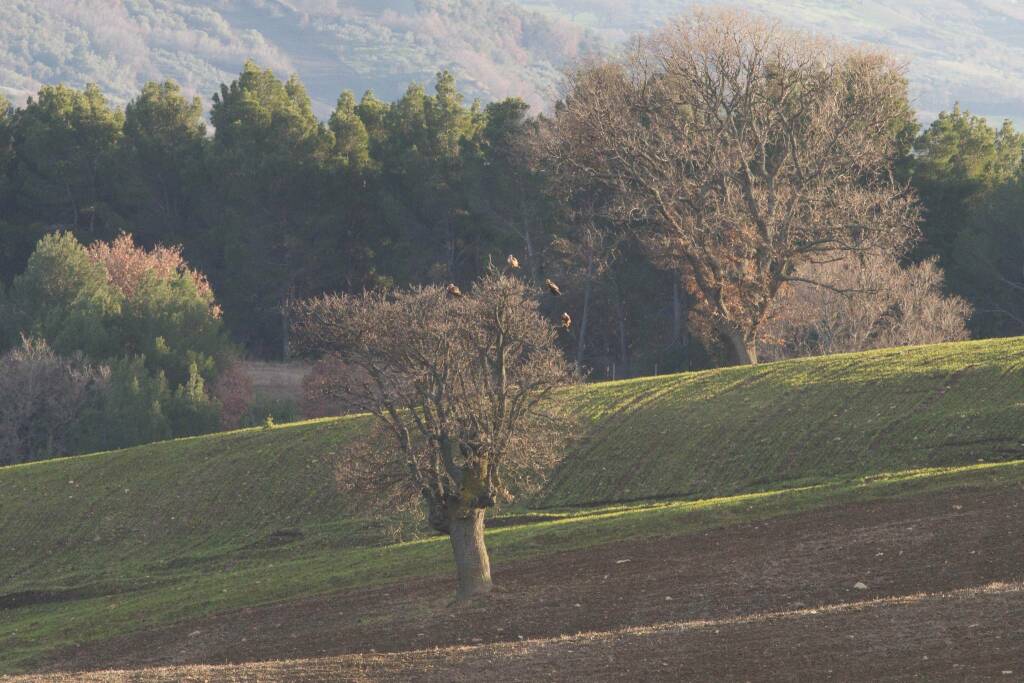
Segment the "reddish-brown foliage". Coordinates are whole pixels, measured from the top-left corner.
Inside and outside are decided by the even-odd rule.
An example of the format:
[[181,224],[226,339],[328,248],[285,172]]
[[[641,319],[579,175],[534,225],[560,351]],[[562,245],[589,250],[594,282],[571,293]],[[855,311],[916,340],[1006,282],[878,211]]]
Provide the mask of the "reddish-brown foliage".
[[105,266],[109,282],[121,292],[125,297],[130,299],[142,280],[149,275],[162,279],[184,277],[190,280],[202,298],[208,302],[214,317],[220,317],[221,313],[220,307],[215,304],[212,289],[205,275],[189,267],[183,258],[181,246],[169,246],[158,245],[148,251],[135,244],[130,234],[123,233],[110,243],[99,241],[95,242],[87,248],[91,257]]
[[220,418],[222,429],[234,429],[239,427],[252,402],[253,396],[253,388],[251,379],[241,363],[235,361],[226,367],[216,379],[211,389],[211,395],[221,403]]
[[351,386],[367,379],[365,373],[359,371],[358,367],[348,364],[338,354],[329,354],[316,362],[302,381],[303,396],[300,408],[303,416],[307,418],[334,416],[368,411],[369,407],[354,398],[344,387]]

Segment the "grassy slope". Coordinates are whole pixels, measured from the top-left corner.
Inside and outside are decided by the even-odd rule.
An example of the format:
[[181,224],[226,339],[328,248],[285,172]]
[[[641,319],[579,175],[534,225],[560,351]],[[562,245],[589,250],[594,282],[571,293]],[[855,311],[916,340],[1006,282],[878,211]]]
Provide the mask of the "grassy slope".
[[[908,481],[857,477],[886,471],[1020,457],[1024,450],[1024,339],[881,352],[597,385],[579,392],[580,409],[593,426],[585,445],[569,458],[537,505],[564,506],[661,496],[698,498],[829,481],[827,485],[763,496],[732,498],[709,503],[608,507],[575,514],[557,521],[489,532],[496,561],[637,534],[675,532],[859,497],[932,486],[1024,479],[1024,464],[923,474]],[[365,418],[346,418],[188,439],[109,453],[0,469],[0,596],[42,589],[73,599],[0,611],[0,671],[26,667],[48,648],[238,606],[419,574],[447,572],[448,552],[441,539],[382,547],[365,547],[380,531],[345,515],[345,502],[333,493],[332,462],[365,423]],[[266,541],[281,529],[301,529],[302,539],[276,548]]]
[[658,497],[702,497],[817,480],[843,474],[856,475],[905,468],[970,463],[980,459],[1005,459],[1024,456],[1024,338],[879,351],[776,363],[753,368],[737,368],[602,384],[585,392],[581,401],[594,426],[584,446],[563,464],[540,503],[557,506]]
[[0,555],[0,594],[44,581],[47,586],[74,586],[93,579],[114,582],[121,576],[204,564],[228,553],[260,554],[273,531],[299,529],[306,531],[305,545],[340,543],[351,545],[367,539],[367,525],[344,515],[344,502],[334,493],[331,461],[360,428],[362,419],[341,418],[270,429],[256,429],[164,442],[115,452],[95,454],[0,469],[0,538],[5,549]]

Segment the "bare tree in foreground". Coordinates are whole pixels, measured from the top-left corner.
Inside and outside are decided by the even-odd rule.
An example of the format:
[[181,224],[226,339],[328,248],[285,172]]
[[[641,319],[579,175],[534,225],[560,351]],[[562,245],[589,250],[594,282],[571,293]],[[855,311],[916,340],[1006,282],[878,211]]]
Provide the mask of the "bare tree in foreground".
[[756,332],[781,286],[804,278],[796,272],[802,263],[828,261],[849,252],[902,251],[917,235],[918,210],[912,196],[892,181],[892,160],[911,117],[902,70],[886,55],[850,48],[740,13],[697,11],[638,41],[624,58],[587,64],[569,74],[565,96],[538,139],[544,166],[563,194],[604,192],[614,218],[625,224],[650,228],[644,239],[656,261],[684,277],[698,308],[738,363],[756,363]]
[[861,259],[854,258],[822,264],[807,264],[796,272],[810,281],[827,283],[831,287],[820,287],[801,281],[785,287],[772,304],[766,323],[761,328],[762,355],[771,359],[860,351],[869,349],[964,340],[970,337],[966,324],[971,314],[971,306],[959,296],[943,296],[943,273],[934,259],[903,268],[893,257],[873,253]]
[[538,313],[538,293],[514,278],[492,271],[459,297],[435,286],[396,292],[325,296],[296,305],[293,325],[296,341],[304,352],[334,354],[352,370],[345,375],[358,380],[339,387],[376,417],[381,436],[344,463],[343,475],[351,491],[371,492],[391,508],[422,504],[431,528],[450,536],[457,570],[457,597],[463,599],[491,591],[490,563],[484,540],[484,510],[539,481],[561,457],[570,431],[567,412],[559,409],[552,393],[572,380],[569,368],[555,341],[555,328]]

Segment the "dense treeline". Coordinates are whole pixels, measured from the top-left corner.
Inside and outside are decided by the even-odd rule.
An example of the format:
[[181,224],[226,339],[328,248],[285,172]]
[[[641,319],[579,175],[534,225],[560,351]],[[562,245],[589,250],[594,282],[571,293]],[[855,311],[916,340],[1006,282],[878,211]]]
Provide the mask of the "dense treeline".
[[1024,134],[1017,132],[1009,121],[994,129],[984,120],[957,107],[953,111],[941,114],[917,139],[908,171],[925,210],[924,237],[913,256],[917,258],[935,255],[945,270],[948,287],[973,303],[972,331],[976,337],[1024,334]]
[[[464,102],[450,73],[440,73],[432,93],[415,84],[396,103],[343,92],[328,122],[317,120],[302,84],[247,63],[237,79],[215,94],[207,125],[201,101],[186,98],[175,83],[149,83],[123,110],[111,106],[98,89],[46,86],[22,108],[0,108],[0,278],[9,290],[42,235],[64,230],[86,245],[130,232],[142,247],[182,244],[184,260],[209,278],[233,340],[255,357],[280,358],[287,353],[288,302],[328,291],[356,292],[376,286],[433,282],[466,284],[508,253],[518,254],[528,278],[558,280],[566,291],[553,315],[568,309],[578,323],[562,340],[569,354],[600,378],[724,363],[727,356],[715,334],[691,335],[688,311],[694,300],[685,282],[656,259],[633,231],[608,230],[578,203],[566,206],[534,163],[524,139],[543,122],[516,99],[483,105]],[[936,258],[946,272],[945,290],[965,297],[975,308],[969,325],[976,336],[1024,333],[1024,176],[1021,169],[1024,139],[1007,124],[997,130],[958,108],[913,137],[895,166],[916,189],[923,206],[922,239],[906,259]],[[4,334],[8,346],[16,344],[16,329]]]
[[480,273],[489,255],[522,249],[521,237],[535,241],[533,267],[538,268],[545,234],[555,222],[541,193],[514,156],[517,133],[528,124],[525,105],[517,101],[465,106],[450,74],[440,74],[433,94],[414,84],[398,102],[387,104],[368,93],[359,100],[344,92],[328,122],[317,121],[303,86],[294,77],[286,82],[248,62],[237,80],[214,95],[208,132],[199,100],[187,100],[174,83],[150,84],[122,112],[110,106],[95,87],[81,91],[49,85],[19,110],[5,109],[2,116],[2,279],[8,285],[23,268],[39,237],[56,229],[66,230],[86,244],[130,231],[141,245],[182,244],[187,261],[210,278],[234,336],[254,355],[279,358],[286,352],[286,328],[281,309],[290,300],[327,290],[357,291],[370,286],[440,280],[467,281]]

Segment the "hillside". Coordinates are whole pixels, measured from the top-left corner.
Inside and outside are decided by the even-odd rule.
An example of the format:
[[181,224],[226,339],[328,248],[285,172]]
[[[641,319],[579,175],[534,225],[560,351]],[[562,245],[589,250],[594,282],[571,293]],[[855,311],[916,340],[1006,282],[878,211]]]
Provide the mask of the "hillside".
[[[908,61],[914,105],[926,121],[932,119],[937,112],[950,109],[955,101],[998,124],[1006,116],[1024,125],[1024,35],[1024,6],[1014,0],[904,0],[896,4],[879,0],[801,0],[785,3],[768,0],[744,0],[720,4],[765,13],[794,26],[860,43],[884,47]],[[696,0],[638,0],[626,3],[597,0],[519,0],[519,4],[554,18],[567,19],[611,41],[648,29],[691,6],[701,3]]]
[[585,444],[563,464],[540,503],[555,506],[664,497],[708,497],[767,487],[793,486],[839,475],[859,475],[916,467],[953,465],[1024,457],[1024,344],[1020,338],[889,350],[783,362],[752,368],[735,368],[603,384],[586,391],[582,400],[593,425]]
[[175,79],[189,92],[208,99],[222,82],[230,82],[248,58],[284,77],[297,72],[308,88],[318,114],[326,119],[343,88],[360,93],[370,88],[386,99],[396,99],[412,81],[431,82],[436,72],[447,67],[458,74],[462,87],[473,96],[489,100],[515,94],[540,107],[551,95],[562,64],[600,45],[599,39],[567,21],[533,12],[505,0],[343,0],[334,3],[315,0],[273,0],[109,2],[102,0],[68,3],[58,0],[17,0],[5,4],[0,29],[0,93],[19,101],[43,84],[61,82],[79,87],[93,81],[121,103],[132,98],[146,80]]
[[[664,498],[703,498],[890,471],[1024,458],[1024,338],[881,351],[597,384],[584,387],[576,400],[589,425],[584,443],[559,467],[548,488],[530,507],[553,508]],[[191,562],[257,544],[279,530],[302,529],[304,543],[354,543],[353,526],[366,530],[368,523],[345,520],[346,503],[334,494],[333,463],[368,418],[356,416],[182,439],[123,450],[0,469],[0,534],[12,552],[0,556],[0,581],[6,585],[30,582],[40,575],[56,578],[92,575],[115,559],[118,566],[167,558]]]
[[[107,2],[103,0],[7,0],[0,23],[0,91],[20,102],[44,83],[62,82],[78,87],[93,81],[122,103],[135,95],[145,81],[172,78],[204,99],[235,75],[248,57],[284,76],[296,71],[309,88],[319,114],[326,117],[341,90],[373,88],[385,98],[396,98],[411,80],[428,81],[442,68],[453,69],[469,92],[486,100],[517,94],[536,106],[548,104],[563,65],[586,52],[614,47],[635,32],[648,30],[695,4],[695,0],[644,0],[626,3],[590,0],[267,0]],[[877,0],[805,1],[783,4],[764,0],[726,3],[775,16],[794,25],[866,44],[882,45],[910,61],[914,103],[927,120],[959,100],[964,106],[999,123],[1004,116],[1024,121],[1022,41],[1024,12],[1019,3],[999,0],[911,0],[895,5]]]
[[[584,443],[563,463],[546,491],[525,510],[509,510],[508,527],[490,532],[496,566],[516,558],[657,533],[669,524],[675,531],[706,528],[898,492],[989,481],[1018,482],[1024,475],[1024,390],[1023,338],[894,350],[592,385],[580,389],[574,399],[591,426]],[[404,577],[448,572],[444,539],[381,546],[382,526],[356,517],[334,490],[333,464],[368,421],[357,416],[185,439],[130,449],[0,469],[0,606],[11,630],[0,628],[0,671],[24,668],[73,643],[108,638],[185,619],[333,590],[378,585]],[[661,498],[690,499],[662,504],[621,504]],[[925,467],[960,468],[889,474]]]

